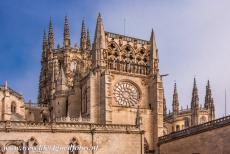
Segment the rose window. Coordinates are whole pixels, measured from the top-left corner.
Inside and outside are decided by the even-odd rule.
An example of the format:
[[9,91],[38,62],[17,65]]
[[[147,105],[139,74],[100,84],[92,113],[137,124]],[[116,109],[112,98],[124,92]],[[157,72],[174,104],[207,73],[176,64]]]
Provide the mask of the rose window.
[[136,86],[135,87],[132,83],[128,82],[123,82],[125,81],[117,83],[114,87],[114,93],[115,101],[120,105],[127,106],[131,107],[129,106],[136,106],[134,105],[138,104],[139,100],[140,100],[140,96],[139,91]]

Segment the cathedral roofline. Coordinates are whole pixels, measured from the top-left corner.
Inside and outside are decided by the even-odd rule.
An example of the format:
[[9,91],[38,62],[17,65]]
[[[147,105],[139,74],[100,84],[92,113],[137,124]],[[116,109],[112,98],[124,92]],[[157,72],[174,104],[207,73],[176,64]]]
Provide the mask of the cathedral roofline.
[[111,32],[105,31],[105,34],[109,36],[111,38],[119,39],[119,37],[121,37],[125,40],[128,41],[137,41],[137,43],[142,44],[147,44],[145,45],[149,44],[149,41],[137,38],[124,35]]
[[0,91],[8,90],[11,94],[20,99],[24,99],[22,94],[19,93],[14,90],[8,86],[6,90],[5,87],[5,85],[0,85]]

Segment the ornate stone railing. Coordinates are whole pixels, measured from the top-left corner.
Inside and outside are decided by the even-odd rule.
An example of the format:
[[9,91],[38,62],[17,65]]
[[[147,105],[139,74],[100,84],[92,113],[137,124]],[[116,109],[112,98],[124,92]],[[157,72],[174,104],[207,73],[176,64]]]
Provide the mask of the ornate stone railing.
[[75,117],[59,117],[55,118],[55,121],[58,122],[81,122],[90,123],[90,118]]
[[122,38],[122,40],[128,41],[132,42],[137,41],[138,44],[148,44],[149,42],[145,40],[140,39],[132,37],[130,37],[123,35],[113,33],[109,32],[105,32],[108,36],[108,37],[117,39]]
[[48,123],[38,122],[15,121],[0,121],[0,132],[9,132],[13,131],[22,132],[32,132],[30,131],[37,132],[83,132],[90,133],[92,130],[96,132],[109,132],[114,133],[118,132],[131,133],[137,133],[144,132],[141,130],[135,125],[129,125],[109,124],[104,124],[84,123],[80,123],[60,122],[52,122]]
[[148,75],[150,72],[150,67],[146,65],[143,65],[133,64],[117,61],[108,60],[107,63],[108,68],[112,70],[125,72],[137,74]]
[[170,134],[160,137],[159,136],[159,140],[158,144],[162,144],[168,142],[181,138],[182,138],[193,135],[201,133],[207,131],[222,127],[228,125],[230,125],[230,116],[226,116],[226,117],[221,118],[205,123],[195,126],[179,131],[170,133]]
[[24,103],[25,107],[48,107],[48,104],[44,104],[32,103]]

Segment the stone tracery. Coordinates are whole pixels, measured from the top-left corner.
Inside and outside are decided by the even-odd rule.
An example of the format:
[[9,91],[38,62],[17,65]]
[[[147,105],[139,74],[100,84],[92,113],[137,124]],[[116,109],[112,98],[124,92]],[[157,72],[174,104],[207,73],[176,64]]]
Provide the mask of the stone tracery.
[[123,45],[120,49],[116,42],[112,41],[108,43],[108,49],[107,54],[108,56],[104,59],[107,59],[107,65],[108,69],[116,70],[121,71],[132,73],[143,74],[148,74],[149,54],[147,50],[143,47],[140,48],[135,50],[130,44]]
[[140,99],[140,95],[139,91],[136,86],[135,86],[129,82],[125,81],[124,81],[117,83],[114,87],[114,94],[116,102],[120,105],[129,106],[134,106],[138,104]]

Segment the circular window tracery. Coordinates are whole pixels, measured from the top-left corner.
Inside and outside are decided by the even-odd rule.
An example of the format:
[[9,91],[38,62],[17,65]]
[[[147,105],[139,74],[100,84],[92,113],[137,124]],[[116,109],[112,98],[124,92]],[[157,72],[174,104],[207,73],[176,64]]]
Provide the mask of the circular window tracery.
[[126,106],[130,107],[133,106],[137,105],[140,99],[140,94],[138,88],[131,83],[126,81],[124,81],[117,83],[114,87],[114,93],[113,91],[115,99],[115,100],[119,105]]

